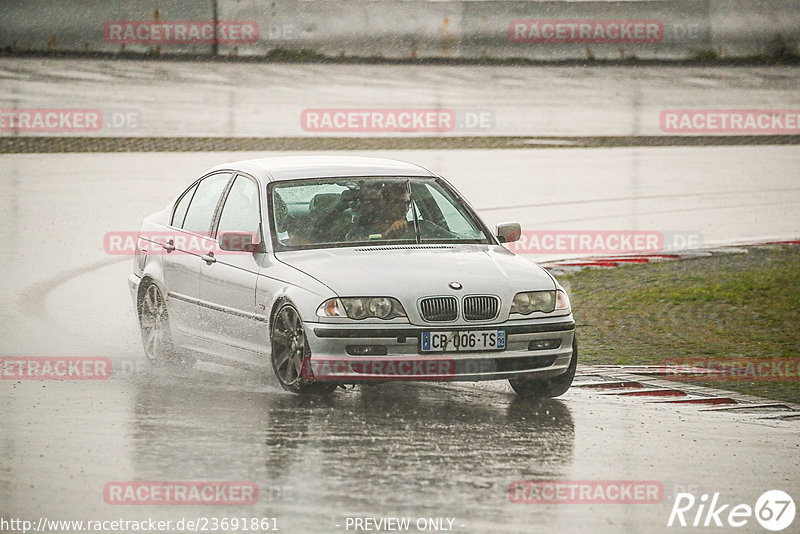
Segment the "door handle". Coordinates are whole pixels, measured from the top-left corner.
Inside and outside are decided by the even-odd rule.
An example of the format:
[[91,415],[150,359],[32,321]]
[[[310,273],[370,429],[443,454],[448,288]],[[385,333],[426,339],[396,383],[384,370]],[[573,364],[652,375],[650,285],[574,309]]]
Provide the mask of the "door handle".
[[163,246],[167,253],[170,253],[176,249],[175,245],[174,247],[174,242],[171,238],[170,240],[166,242]]
[[212,263],[216,262],[216,259],[213,252],[209,252],[205,255],[201,256],[201,259],[207,263],[209,265],[213,264]]

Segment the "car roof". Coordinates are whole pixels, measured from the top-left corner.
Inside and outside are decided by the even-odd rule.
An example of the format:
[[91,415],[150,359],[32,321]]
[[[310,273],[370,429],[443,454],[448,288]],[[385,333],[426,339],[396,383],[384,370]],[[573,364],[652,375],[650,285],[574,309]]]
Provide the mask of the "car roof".
[[397,160],[379,158],[346,156],[289,156],[244,160],[220,165],[211,170],[239,170],[253,174],[265,174],[268,179],[273,181],[333,177],[366,176],[412,176],[429,177],[437,175],[419,165]]

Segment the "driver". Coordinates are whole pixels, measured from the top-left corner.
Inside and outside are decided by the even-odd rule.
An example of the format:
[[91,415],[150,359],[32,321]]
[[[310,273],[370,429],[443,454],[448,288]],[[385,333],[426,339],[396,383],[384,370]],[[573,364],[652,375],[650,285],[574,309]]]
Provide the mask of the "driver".
[[354,233],[354,237],[358,239],[394,239],[398,240],[415,238],[414,223],[407,220],[407,215],[411,204],[411,200],[406,182],[384,182],[376,184],[370,184],[363,187],[358,209],[358,228]]

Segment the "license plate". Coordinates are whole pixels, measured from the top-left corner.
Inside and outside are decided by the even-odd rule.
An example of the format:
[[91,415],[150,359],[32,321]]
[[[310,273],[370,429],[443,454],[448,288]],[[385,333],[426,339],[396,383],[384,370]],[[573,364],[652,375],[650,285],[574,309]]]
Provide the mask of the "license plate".
[[505,330],[481,330],[479,331],[446,331],[422,332],[420,346],[421,352],[461,352],[495,350],[504,350],[506,343]]

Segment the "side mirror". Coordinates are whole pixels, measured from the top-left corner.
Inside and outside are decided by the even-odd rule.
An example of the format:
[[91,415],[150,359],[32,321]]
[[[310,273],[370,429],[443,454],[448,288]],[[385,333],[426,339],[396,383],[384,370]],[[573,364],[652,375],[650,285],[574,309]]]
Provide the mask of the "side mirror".
[[218,237],[219,247],[221,250],[235,252],[254,252],[258,246],[258,243],[254,243],[255,235],[249,232],[223,232]]
[[512,222],[508,223],[501,223],[497,225],[495,233],[501,243],[508,243],[518,241],[521,236],[521,227],[519,223]]

